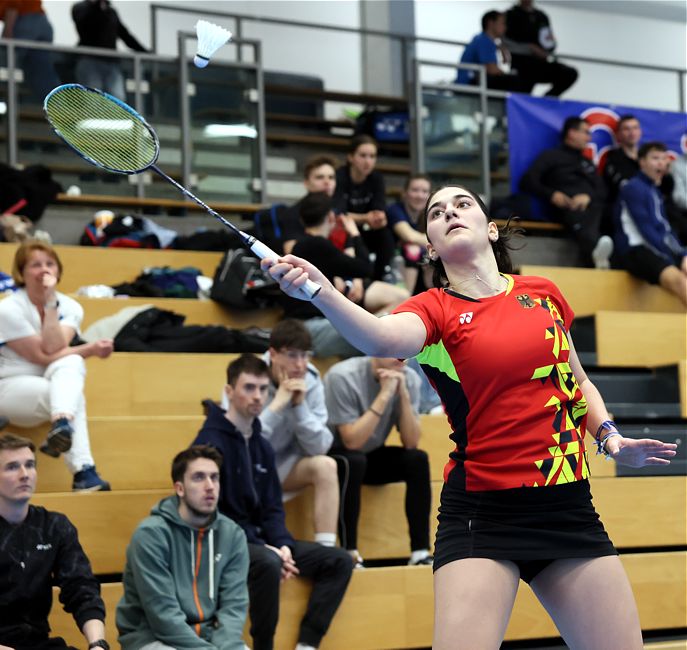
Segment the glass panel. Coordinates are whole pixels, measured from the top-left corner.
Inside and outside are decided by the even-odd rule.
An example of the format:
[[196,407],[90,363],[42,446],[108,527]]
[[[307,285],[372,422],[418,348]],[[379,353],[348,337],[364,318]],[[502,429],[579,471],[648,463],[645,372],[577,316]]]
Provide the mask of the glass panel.
[[470,189],[477,192],[483,192],[481,142],[480,132],[482,119],[479,95],[448,91],[434,91],[424,90],[422,97],[423,134],[424,142],[424,169],[438,183],[450,182],[463,183]]
[[[18,87],[19,122],[18,127],[18,161],[20,165],[42,164],[50,168],[56,181],[66,190],[74,185],[84,194],[131,196],[134,189],[128,177],[103,171],[81,159],[54,134],[42,111],[42,100],[49,90],[60,83],[78,82],[114,93],[131,103],[133,97],[125,92],[126,80],[133,77],[132,60],[113,57],[96,57],[63,53],[50,53],[23,47],[24,53],[20,58],[23,71],[23,79]],[[31,58],[38,54],[40,65],[50,66],[49,73],[43,76],[36,76],[36,62]]]
[[[7,164],[9,160],[8,121],[8,108],[7,104],[8,88],[7,82],[0,80],[0,162]],[[0,44],[0,69],[6,70],[7,66],[7,47]]]
[[195,91],[190,100],[192,153],[191,172],[197,180],[197,188],[203,200],[221,202],[259,202],[259,192],[253,189],[253,180],[260,178],[258,105],[257,76],[255,68],[239,67],[213,62],[213,65],[201,70],[189,65],[190,79]]
[[510,195],[510,181],[509,152],[506,111],[506,100],[502,98],[488,98],[488,117],[486,122],[489,141],[490,167],[491,177],[491,198],[497,197],[502,198]]

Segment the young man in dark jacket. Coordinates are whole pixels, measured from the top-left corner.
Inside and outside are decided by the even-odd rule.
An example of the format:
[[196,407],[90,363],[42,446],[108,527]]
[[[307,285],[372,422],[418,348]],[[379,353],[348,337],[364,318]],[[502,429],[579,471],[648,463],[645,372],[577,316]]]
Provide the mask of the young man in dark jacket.
[[212,405],[205,422],[193,444],[208,444],[217,448],[223,456],[219,510],[242,527],[247,537],[250,561],[248,580],[253,650],[271,650],[279,614],[279,583],[298,575],[313,579],[314,584],[306,612],[301,622],[297,650],[306,650],[318,647],[329,626],[346,590],[352,571],[352,560],[344,550],[294,539],[286,528],[280,483],[275,464],[274,453],[268,441],[262,437],[259,417],[266,400],[270,381],[268,368],[263,360],[246,353],[228,365],[226,391],[230,406],[228,412]]
[[65,610],[73,615],[76,624],[83,634],[89,649],[100,648],[109,650],[104,629],[105,607],[100,595],[100,585],[93,575],[90,564],[79,543],[76,529],[64,515],[28,504],[35,490],[37,475],[34,444],[30,440],[9,434],[0,437],[0,646],[25,650],[52,650],[68,647],[62,638],[49,638],[48,616],[52,605],[52,584],[60,587],[60,600]]
[[561,130],[561,146],[543,151],[520,180],[520,190],[534,195],[550,204],[553,217],[565,225],[571,236],[577,241],[584,263],[602,269],[610,268],[609,259],[613,249],[613,242],[609,236],[600,236],[600,229],[606,193],[604,184],[593,163],[582,154],[591,139],[590,126],[583,118],[569,117],[565,121]]

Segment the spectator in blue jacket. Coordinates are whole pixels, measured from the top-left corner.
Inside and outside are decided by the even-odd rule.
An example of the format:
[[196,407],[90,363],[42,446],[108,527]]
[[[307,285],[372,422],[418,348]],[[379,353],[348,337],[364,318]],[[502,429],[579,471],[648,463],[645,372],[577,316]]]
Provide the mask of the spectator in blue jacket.
[[687,248],[682,246],[669,224],[662,195],[658,188],[667,170],[668,161],[665,145],[659,142],[648,142],[640,147],[638,154],[640,172],[621,187],[614,211],[615,243],[618,259],[631,274],[653,284],[657,284],[674,294],[687,306]]
[[279,583],[299,575],[313,579],[313,588],[300,628],[297,650],[313,650],[319,646],[345,593],[353,568],[351,557],[342,549],[294,539],[286,528],[281,488],[273,450],[268,441],[262,437],[259,417],[267,398],[270,382],[269,369],[264,361],[250,354],[245,354],[228,365],[226,391],[230,406],[226,412],[214,405],[209,406],[208,416],[193,444],[208,444],[218,449],[224,457],[221,474],[219,510],[240,525],[246,533],[250,561],[248,582],[253,650],[272,650],[274,635],[279,615]]
[[[527,92],[531,91],[531,86],[515,73],[511,72],[510,67],[511,58],[509,52],[502,42],[506,29],[505,14],[497,11],[489,11],[483,15],[481,23],[483,31],[472,39],[463,52],[459,63],[482,64],[486,69],[486,86],[491,89],[521,92]],[[459,69],[456,80],[457,84],[477,84],[479,80],[478,74],[473,70]]]

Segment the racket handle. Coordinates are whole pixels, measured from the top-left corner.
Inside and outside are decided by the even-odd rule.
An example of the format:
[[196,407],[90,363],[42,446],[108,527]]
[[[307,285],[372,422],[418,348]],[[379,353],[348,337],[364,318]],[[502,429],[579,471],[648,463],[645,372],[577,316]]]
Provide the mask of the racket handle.
[[[251,251],[261,259],[269,258],[275,260],[279,258],[279,255],[262,242],[256,239],[249,247]],[[317,295],[321,289],[321,286],[309,279],[299,290],[308,300],[312,300]]]

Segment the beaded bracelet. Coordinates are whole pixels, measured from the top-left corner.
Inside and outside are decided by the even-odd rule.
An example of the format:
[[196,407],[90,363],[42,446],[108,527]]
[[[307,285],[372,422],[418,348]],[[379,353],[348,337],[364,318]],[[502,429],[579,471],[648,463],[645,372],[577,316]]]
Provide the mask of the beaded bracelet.
[[[615,422],[611,420],[608,420],[601,423],[597,430],[595,437],[597,448],[597,455],[602,454],[606,455],[606,459],[610,459],[610,454],[606,451],[605,446],[606,441],[612,436],[621,435]],[[608,431],[602,438],[601,436],[604,431]]]

